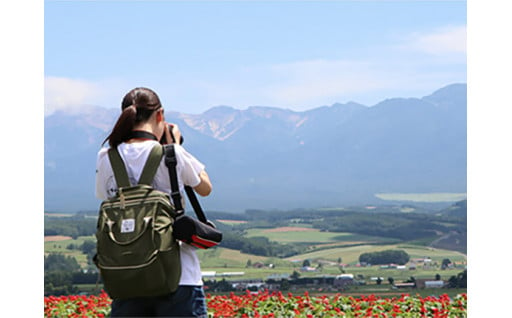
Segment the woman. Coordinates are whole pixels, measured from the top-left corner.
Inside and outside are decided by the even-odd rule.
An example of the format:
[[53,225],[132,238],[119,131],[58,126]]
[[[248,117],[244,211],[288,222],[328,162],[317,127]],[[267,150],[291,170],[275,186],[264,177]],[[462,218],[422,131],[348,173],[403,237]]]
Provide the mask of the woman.
[[[144,165],[152,148],[164,137],[167,141],[180,140],[181,134],[174,124],[172,133],[176,139],[171,138],[171,133],[164,117],[164,110],[156,93],[148,88],[139,87],[132,90],[125,95],[122,102],[122,112],[110,134],[107,138],[110,148],[116,146],[126,166],[131,185],[136,184],[140,177]],[[156,297],[113,300],[112,305],[112,317],[146,317],[151,316],[174,317],[205,317],[207,313],[199,260],[194,247],[180,241],[180,252],[182,272],[178,289],[173,294]],[[177,143],[174,147],[177,160],[177,172],[180,191],[184,198],[184,185],[190,185],[200,196],[206,196],[210,194],[212,186],[203,164]],[[117,191],[117,186],[108,155],[108,148],[102,148],[98,153],[96,169],[96,196],[102,200],[115,196]],[[163,158],[152,183],[153,188],[167,193],[171,193],[169,174]]]

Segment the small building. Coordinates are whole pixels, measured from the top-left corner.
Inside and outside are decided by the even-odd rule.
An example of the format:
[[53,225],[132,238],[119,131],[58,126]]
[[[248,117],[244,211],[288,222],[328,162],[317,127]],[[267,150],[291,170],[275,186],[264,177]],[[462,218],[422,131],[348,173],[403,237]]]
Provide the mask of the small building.
[[317,270],[317,268],[308,266],[304,266],[299,270],[302,272],[316,272]]
[[437,280],[439,281],[425,281],[425,288],[443,288],[445,284],[445,282],[441,280]]
[[342,274],[336,276],[333,282],[333,286],[336,287],[342,287],[354,284],[354,275],[352,274]]
[[202,274],[202,278],[205,279],[211,279],[215,278],[216,274],[216,272],[214,271],[202,271],[201,274]]
[[417,279],[416,282],[418,288],[442,288],[445,286],[445,282],[442,280],[422,279]]

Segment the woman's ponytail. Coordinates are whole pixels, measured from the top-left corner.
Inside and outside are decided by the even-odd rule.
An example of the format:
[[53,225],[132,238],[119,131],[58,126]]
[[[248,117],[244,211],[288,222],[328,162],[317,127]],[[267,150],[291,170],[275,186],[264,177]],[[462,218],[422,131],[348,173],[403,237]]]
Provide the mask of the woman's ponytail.
[[123,142],[129,139],[136,122],[137,112],[137,108],[132,104],[131,106],[124,108],[109,136],[104,140],[103,145],[108,139],[110,148],[116,147]]

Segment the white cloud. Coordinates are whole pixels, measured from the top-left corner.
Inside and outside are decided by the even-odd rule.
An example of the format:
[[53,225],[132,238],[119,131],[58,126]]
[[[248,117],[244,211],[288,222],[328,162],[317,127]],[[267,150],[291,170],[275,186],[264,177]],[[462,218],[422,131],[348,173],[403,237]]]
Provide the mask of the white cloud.
[[430,33],[421,34],[419,33],[413,34],[405,46],[411,49],[434,55],[453,54],[466,54],[467,38],[467,30],[466,26],[453,26],[451,27],[445,27],[434,31]]
[[45,77],[45,96],[44,101],[45,111],[45,115],[52,114],[54,111],[63,109],[70,110],[78,109],[80,105],[87,104],[91,99],[91,97],[99,96],[99,88],[97,84],[82,80],[58,77],[50,77]]
[[340,98],[347,99],[356,94],[371,90],[382,89],[388,86],[387,82],[381,80],[380,76],[376,76],[379,71],[377,66],[372,63],[367,61],[349,60],[311,60],[272,66],[271,71],[277,78],[281,78],[282,80],[266,88],[264,92],[278,103],[310,105],[319,105],[319,103],[332,103],[340,101]]
[[79,79],[50,76],[46,76],[44,86],[45,95],[44,100],[45,116],[49,115],[58,110],[65,110],[69,112],[80,112],[83,105],[96,105],[110,107],[118,106],[123,95],[125,93],[126,87],[121,80],[113,79],[104,79],[97,82]]
[[[177,95],[172,99],[188,103],[199,104],[207,108],[221,104],[241,108],[252,106],[275,106],[301,111],[324,105],[353,101],[371,106],[387,98],[400,97],[422,97],[446,85],[458,82],[465,82],[465,64],[461,63],[454,66],[443,59],[428,59],[401,50],[397,52],[394,46],[379,51],[380,55],[369,58],[347,59],[323,59],[305,60],[286,63],[249,66],[235,70],[227,70],[222,75],[214,78],[204,77],[199,80],[182,81],[188,88],[175,91]],[[193,104],[186,108],[193,109]]]

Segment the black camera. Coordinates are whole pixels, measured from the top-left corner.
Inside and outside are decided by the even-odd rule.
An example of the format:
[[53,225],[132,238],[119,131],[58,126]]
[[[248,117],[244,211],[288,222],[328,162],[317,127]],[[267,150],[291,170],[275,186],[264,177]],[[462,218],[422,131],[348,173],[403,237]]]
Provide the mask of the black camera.
[[[170,124],[168,125],[168,129],[170,133],[171,139],[172,137],[172,143],[176,143],[176,139],[173,133],[173,126],[174,125]],[[171,142],[167,141],[166,136],[167,135],[163,134],[161,140],[160,138],[160,143],[163,144],[167,144],[171,143]],[[183,136],[180,136],[180,140],[179,143],[180,145],[183,144],[184,139]]]

